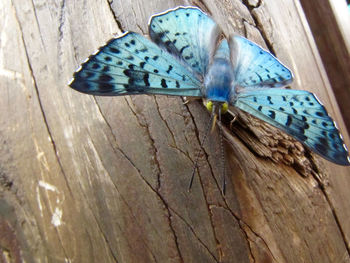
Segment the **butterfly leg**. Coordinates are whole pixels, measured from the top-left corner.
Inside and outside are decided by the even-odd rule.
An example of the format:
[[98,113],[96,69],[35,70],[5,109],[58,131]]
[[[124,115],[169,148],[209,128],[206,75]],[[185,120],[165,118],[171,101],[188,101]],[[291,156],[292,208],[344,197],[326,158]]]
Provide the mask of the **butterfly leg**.
[[183,98],[186,100],[182,103],[185,105],[191,102],[202,99],[203,98],[193,97],[187,96]]
[[228,109],[228,113],[232,115],[233,117],[233,118],[230,122],[230,123],[229,127],[231,131],[232,129],[233,124],[237,119],[237,115],[232,112],[229,110]]

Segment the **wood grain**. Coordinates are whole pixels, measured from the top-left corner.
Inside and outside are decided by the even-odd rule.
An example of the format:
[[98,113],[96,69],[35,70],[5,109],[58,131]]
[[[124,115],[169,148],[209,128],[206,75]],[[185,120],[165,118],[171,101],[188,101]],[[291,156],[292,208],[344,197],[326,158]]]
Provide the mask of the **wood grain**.
[[334,93],[336,97],[348,130],[350,130],[350,109],[347,104],[350,100],[350,47],[350,16],[346,2],[337,0],[323,0],[318,2],[318,9],[309,1],[302,0],[301,2],[314,37],[332,87]]
[[[211,14],[227,34],[233,31],[246,36],[268,48],[295,72],[296,80],[291,87],[316,92],[336,119],[348,144],[349,138],[300,5],[298,1],[185,1],[91,1],[36,1],[2,0],[0,4],[0,79],[2,94],[0,98],[0,262],[168,262],[350,262],[349,253],[350,227],[349,168],[333,165],[308,151],[287,136],[247,115],[241,114],[230,131],[229,117],[224,121],[225,144],[228,183],[225,197],[221,192],[222,177],[218,131],[212,134],[205,145],[199,145],[210,117],[199,101],[184,105],[182,98],[160,96],[96,97],[80,94],[66,86],[73,72],[85,58],[114,35],[127,30],[147,34],[147,22],[150,15],[178,5],[196,4]],[[195,157],[200,149],[199,170],[190,193],[187,189]]]

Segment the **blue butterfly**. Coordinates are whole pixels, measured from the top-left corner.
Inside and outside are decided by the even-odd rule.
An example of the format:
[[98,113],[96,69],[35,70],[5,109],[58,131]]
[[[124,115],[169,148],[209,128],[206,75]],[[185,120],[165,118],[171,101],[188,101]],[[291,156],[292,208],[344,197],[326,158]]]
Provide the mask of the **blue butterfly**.
[[350,159],[344,142],[332,119],[328,115],[326,110],[313,93],[301,90],[279,89],[292,82],[293,76],[290,70],[281,63],[272,54],[245,38],[237,35],[232,35],[227,39],[223,38],[223,33],[215,22],[198,8],[192,7],[178,7],[151,17],[149,27],[150,40],[134,32],[127,32],[111,40],[96,53],[90,56],[74,74],[70,87],[78,91],[94,95],[113,96],[143,94],[156,94],[204,98],[208,101],[207,108],[219,116],[230,105],[246,112],[284,131],[329,161],[342,165],[350,165]]

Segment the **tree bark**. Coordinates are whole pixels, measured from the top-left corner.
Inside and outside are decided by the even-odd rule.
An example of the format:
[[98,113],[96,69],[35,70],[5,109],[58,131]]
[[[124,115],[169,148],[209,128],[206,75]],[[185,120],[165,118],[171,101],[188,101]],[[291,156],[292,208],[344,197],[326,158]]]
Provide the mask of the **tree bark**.
[[[114,35],[129,29],[146,35],[148,18],[153,14],[186,3],[182,1],[122,1],[118,0],[44,1],[1,0],[0,5],[0,79],[2,94],[0,98],[0,262],[270,262],[350,262],[350,193],[350,169],[332,164],[312,153],[290,137],[246,114],[239,113],[236,121],[230,125],[229,115],[223,122],[227,177],[226,196],[221,193],[222,170],[219,132],[215,130],[204,145],[200,143],[210,116],[199,101],[183,105],[183,98],[160,96],[95,97],[81,94],[66,86],[72,74],[82,61]],[[185,2],[200,7],[214,18],[228,35],[233,32],[243,35],[267,48],[292,69],[296,78],[291,88],[308,90],[317,94],[337,122],[348,146],[350,141],[299,1],[215,0]],[[187,190],[197,151],[201,151],[198,170],[191,191]]]

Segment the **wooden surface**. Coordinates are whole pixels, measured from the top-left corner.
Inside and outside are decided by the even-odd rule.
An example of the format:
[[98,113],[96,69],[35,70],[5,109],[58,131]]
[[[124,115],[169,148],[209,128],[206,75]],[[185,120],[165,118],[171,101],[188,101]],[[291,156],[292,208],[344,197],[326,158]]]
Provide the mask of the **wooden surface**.
[[[225,121],[225,144],[228,181],[226,196],[221,195],[220,154],[218,132],[214,132],[202,148],[199,144],[210,116],[199,101],[184,105],[181,98],[160,96],[108,97],[101,98],[81,94],[67,87],[73,72],[84,59],[115,34],[128,30],[147,34],[147,23],[150,15],[186,3],[181,1],[108,1],[37,1],[1,0],[0,5],[0,85],[2,93],[0,100],[0,262],[289,262],[349,262],[350,240],[350,168],[334,165],[313,154],[285,135],[247,115],[241,114],[229,131],[229,119]],[[335,118],[348,145],[350,141],[299,1],[237,1],[208,1],[186,1],[187,4],[196,4],[212,15],[228,35],[233,30],[267,47],[294,71],[295,78],[292,88],[314,91]],[[199,174],[195,178],[192,191],[188,193],[187,188],[196,153],[200,148],[202,152],[199,163]]]
[[314,2],[307,0],[302,0],[301,2],[314,37],[328,76],[343,116],[348,131],[350,131],[350,109],[349,105],[350,97],[350,31],[350,13],[345,0],[322,0],[317,2],[317,9]]

